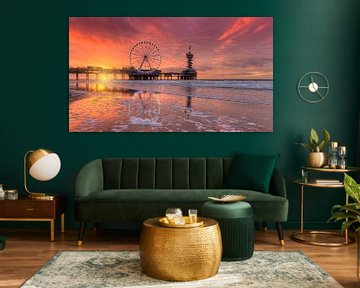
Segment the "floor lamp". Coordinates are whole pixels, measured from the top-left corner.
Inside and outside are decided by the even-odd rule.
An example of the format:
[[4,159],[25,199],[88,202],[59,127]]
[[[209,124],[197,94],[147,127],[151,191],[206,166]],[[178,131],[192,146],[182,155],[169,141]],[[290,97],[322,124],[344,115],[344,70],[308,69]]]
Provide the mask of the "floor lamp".
[[53,196],[40,193],[30,192],[27,186],[27,171],[34,178],[40,181],[46,181],[50,180],[56,176],[60,170],[61,162],[59,156],[51,151],[47,149],[39,149],[26,152],[24,159],[24,186],[27,193],[30,198],[45,199],[52,200]]

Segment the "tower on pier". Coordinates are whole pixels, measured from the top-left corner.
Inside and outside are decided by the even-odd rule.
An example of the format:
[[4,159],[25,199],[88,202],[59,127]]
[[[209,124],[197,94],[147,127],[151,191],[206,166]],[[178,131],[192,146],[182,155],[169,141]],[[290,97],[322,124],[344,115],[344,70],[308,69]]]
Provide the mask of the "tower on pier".
[[191,46],[189,46],[189,50],[186,54],[187,60],[187,69],[182,71],[180,78],[183,80],[189,80],[196,79],[197,75],[197,73],[195,69],[193,69],[193,58],[194,56],[191,51]]

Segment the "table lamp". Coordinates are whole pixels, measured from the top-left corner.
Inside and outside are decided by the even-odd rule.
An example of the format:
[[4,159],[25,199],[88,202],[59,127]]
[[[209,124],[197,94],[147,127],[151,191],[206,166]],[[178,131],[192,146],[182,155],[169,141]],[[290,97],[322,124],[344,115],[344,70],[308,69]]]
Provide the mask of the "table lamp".
[[47,149],[39,149],[35,150],[31,150],[27,152],[24,157],[24,187],[30,198],[45,199],[53,199],[53,196],[42,193],[38,193],[30,192],[27,187],[27,170],[29,170],[29,174],[34,178],[40,181],[47,181],[55,177],[58,173],[60,171],[61,163],[59,156],[51,151]]

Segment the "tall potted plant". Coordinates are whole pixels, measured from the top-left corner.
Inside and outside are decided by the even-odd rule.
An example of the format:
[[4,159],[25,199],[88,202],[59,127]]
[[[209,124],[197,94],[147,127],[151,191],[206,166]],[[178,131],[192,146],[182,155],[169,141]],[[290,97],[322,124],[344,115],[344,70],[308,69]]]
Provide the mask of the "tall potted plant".
[[351,198],[354,202],[347,205],[334,205],[331,212],[331,216],[328,221],[342,221],[341,230],[343,234],[345,230],[351,228],[351,227],[355,228],[355,231],[357,243],[357,276],[360,281],[360,218],[360,185],[351,177],[345,173],[344,180],[344,187],[346,192]]
[[323,140],[320,141],[319,137],[315,129],[311,127],[310,135],[308,143],[296,143],[298,144],[304,148],[309,152],[308,157],[308,165],[311,167],[315,167],[317,168],[325,166],[327,163],[328,158],[328,154],[324,152],[324,148],[327,143],[329,142],[330,138],[330,133],[325,129],[323,129]]

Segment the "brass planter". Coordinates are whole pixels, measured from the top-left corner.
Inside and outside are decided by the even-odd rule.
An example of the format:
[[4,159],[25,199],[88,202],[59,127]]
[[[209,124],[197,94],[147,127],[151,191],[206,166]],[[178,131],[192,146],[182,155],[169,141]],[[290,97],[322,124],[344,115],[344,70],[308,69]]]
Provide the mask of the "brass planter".
[[323,152],[310,152],[308,156],[308,165],[309,167],[320,168],[326,165],[328,160],[328,154]]

